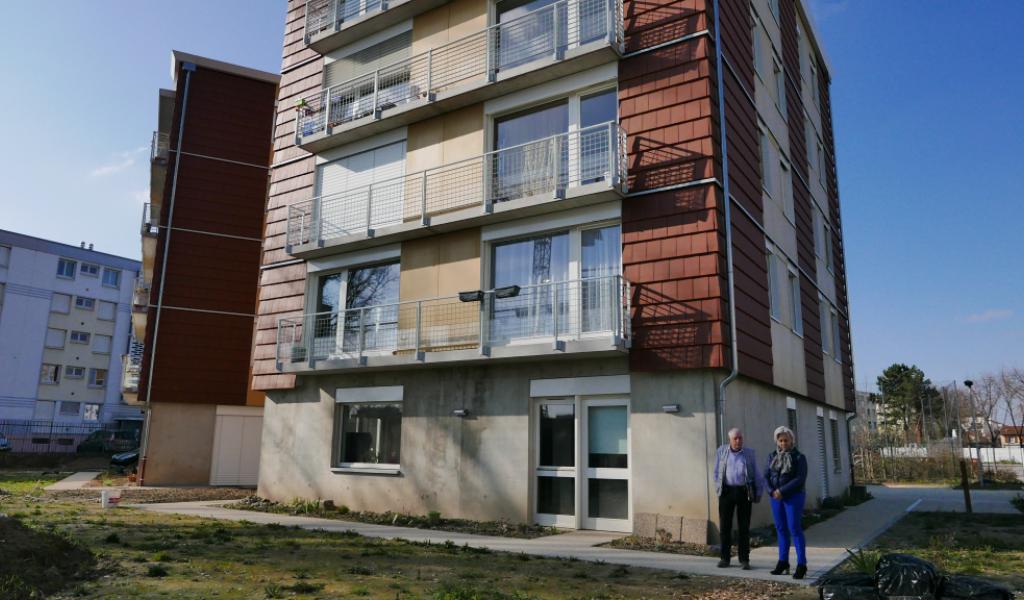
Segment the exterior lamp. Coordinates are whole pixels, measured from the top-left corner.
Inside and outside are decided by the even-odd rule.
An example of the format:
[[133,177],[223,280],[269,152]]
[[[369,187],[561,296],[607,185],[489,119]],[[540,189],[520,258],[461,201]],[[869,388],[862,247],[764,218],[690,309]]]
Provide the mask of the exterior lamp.
[[666,404],[661,406],[664,413],[680,413],[680,404]]
[[458,293],[458,297],[461,302],[480,302],[483,298],[484,291],[480,290],[475,290],[473,291],[464,291]]
[[513,285],[494,289],[495,298],[501,299],[505,298],[518,297],[521,287],[517,285]]
[[465,418],[469,416],[469,410],[462,408],[457,408],[452,411],[452,415],[461,418]]

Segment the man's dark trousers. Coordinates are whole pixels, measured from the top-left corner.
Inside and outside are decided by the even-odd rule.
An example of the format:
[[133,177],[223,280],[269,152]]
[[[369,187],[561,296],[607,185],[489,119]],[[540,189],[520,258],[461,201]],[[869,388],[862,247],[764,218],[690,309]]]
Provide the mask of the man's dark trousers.
[[749,561],[749,532],[752,504],[747,495],[747,488],[743,486],[733,486],[723,485],[719,503],[720,530],[721,544],[721,560],[729,561],[731,556],[733,516],[735,511],[738,522],[738,533],[739,539],[737,540],[739,560],[743,562]]

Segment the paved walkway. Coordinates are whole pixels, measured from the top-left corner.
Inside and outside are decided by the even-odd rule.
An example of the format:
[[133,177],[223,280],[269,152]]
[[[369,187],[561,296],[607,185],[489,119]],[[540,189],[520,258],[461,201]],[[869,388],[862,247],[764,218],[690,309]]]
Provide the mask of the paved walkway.
[[[777,551],[775,547],[758,548],[751,552],[752,571],[744,571],[735,566],[728,569],[718,569],[716,558],[617,549],[597,546],[625,534],[593,531],[576,531],[529,540],[379,525],[337,520],[226,509],[221,501],[134,505],[138,508],[155,512],[237,521],[243,520],[264,524],[275,524],[335,532],[352,531],[368,537],[385,538],[403,538],[411,541],[441,543],[449,540],[459,545],[467,544],[472,547],[484,547],[492,550],[550,557],[569,558],[706,575],[737,577],[799,583],[788,577],[776,577],[769,573],[776,563]],[[845,548],[855,548],[868,543],[905,514],[915,498],[897,495],[889,498],[879,498],[849,509],[827,521],[807,530],[809,575],[802,583],[808,586],[846,558]]]
[[[913,497],[921,501],[914,509],[915,512],[965,512],[963,491],[938,486],[907,486],[891,485],[889,486],[873,486],[869,489],[876,498]],[[971,490],[972,507],[974,512],[981,513],[1019,514],[1018,510],[1011,504],[1011,500],[1020,492],[1012,490]]]
[[93,480],[102,473],[99,471],[81,471],[73,474],[43,489],[50,491],[55,491],[76,490],[85,487],[87,483]]

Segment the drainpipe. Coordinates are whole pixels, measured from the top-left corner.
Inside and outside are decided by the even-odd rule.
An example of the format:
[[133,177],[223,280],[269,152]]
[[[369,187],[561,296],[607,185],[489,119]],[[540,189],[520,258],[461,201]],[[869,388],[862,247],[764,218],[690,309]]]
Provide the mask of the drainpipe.
[[[146,398],[145,402],[146,414],[140,452],[139,473],[139,486],[144,485],[144,478],[152,416],[151,405],[151,395],[156,356],[160,319],[162,311],[162,301],[165,288],[167,262],[173,222],[174,208],[177,181],[180,168],[180,152],[177,151],[170,195],[168,203],[168,219],[164,231],[165,235],[160,274],[161,279],[157,299],[152,339],[150,345],[150,359],[147,380]],[[177,141],[177,148],[181,149],[183,140],[185,119],[189,94],[190,82],[190,77],[197,67],[193,64],[185,62],[181,68],[185,75],[185,80],[179,122]]]
[[724,91],[724,73],[719,0],[714,0],[715,57],[716,63],[718,95],[718,105],[722,159],[722,182],[724,201],[724,213],[726,246],[727,280],[729,303],[729,326],[731,361],[731,371],[719,384],[717,404],[718,436],[718,446],[726,442],[725,404],[726,400],[726,387],[738,377],[738,351],[735,302],[735,287],[733,261],[733,244],[731,226],[731,202],[726,117]]

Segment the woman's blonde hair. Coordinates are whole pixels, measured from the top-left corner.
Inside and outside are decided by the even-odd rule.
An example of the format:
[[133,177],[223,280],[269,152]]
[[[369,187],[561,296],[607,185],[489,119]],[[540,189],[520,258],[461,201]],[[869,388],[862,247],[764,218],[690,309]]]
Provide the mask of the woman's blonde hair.
[[792,430],[785,426],[781,426],[776,428],[774,432],[774,438],[777,443],[780,435],[787,435],[790,439],[791,444],[795,444],[795,436]]

